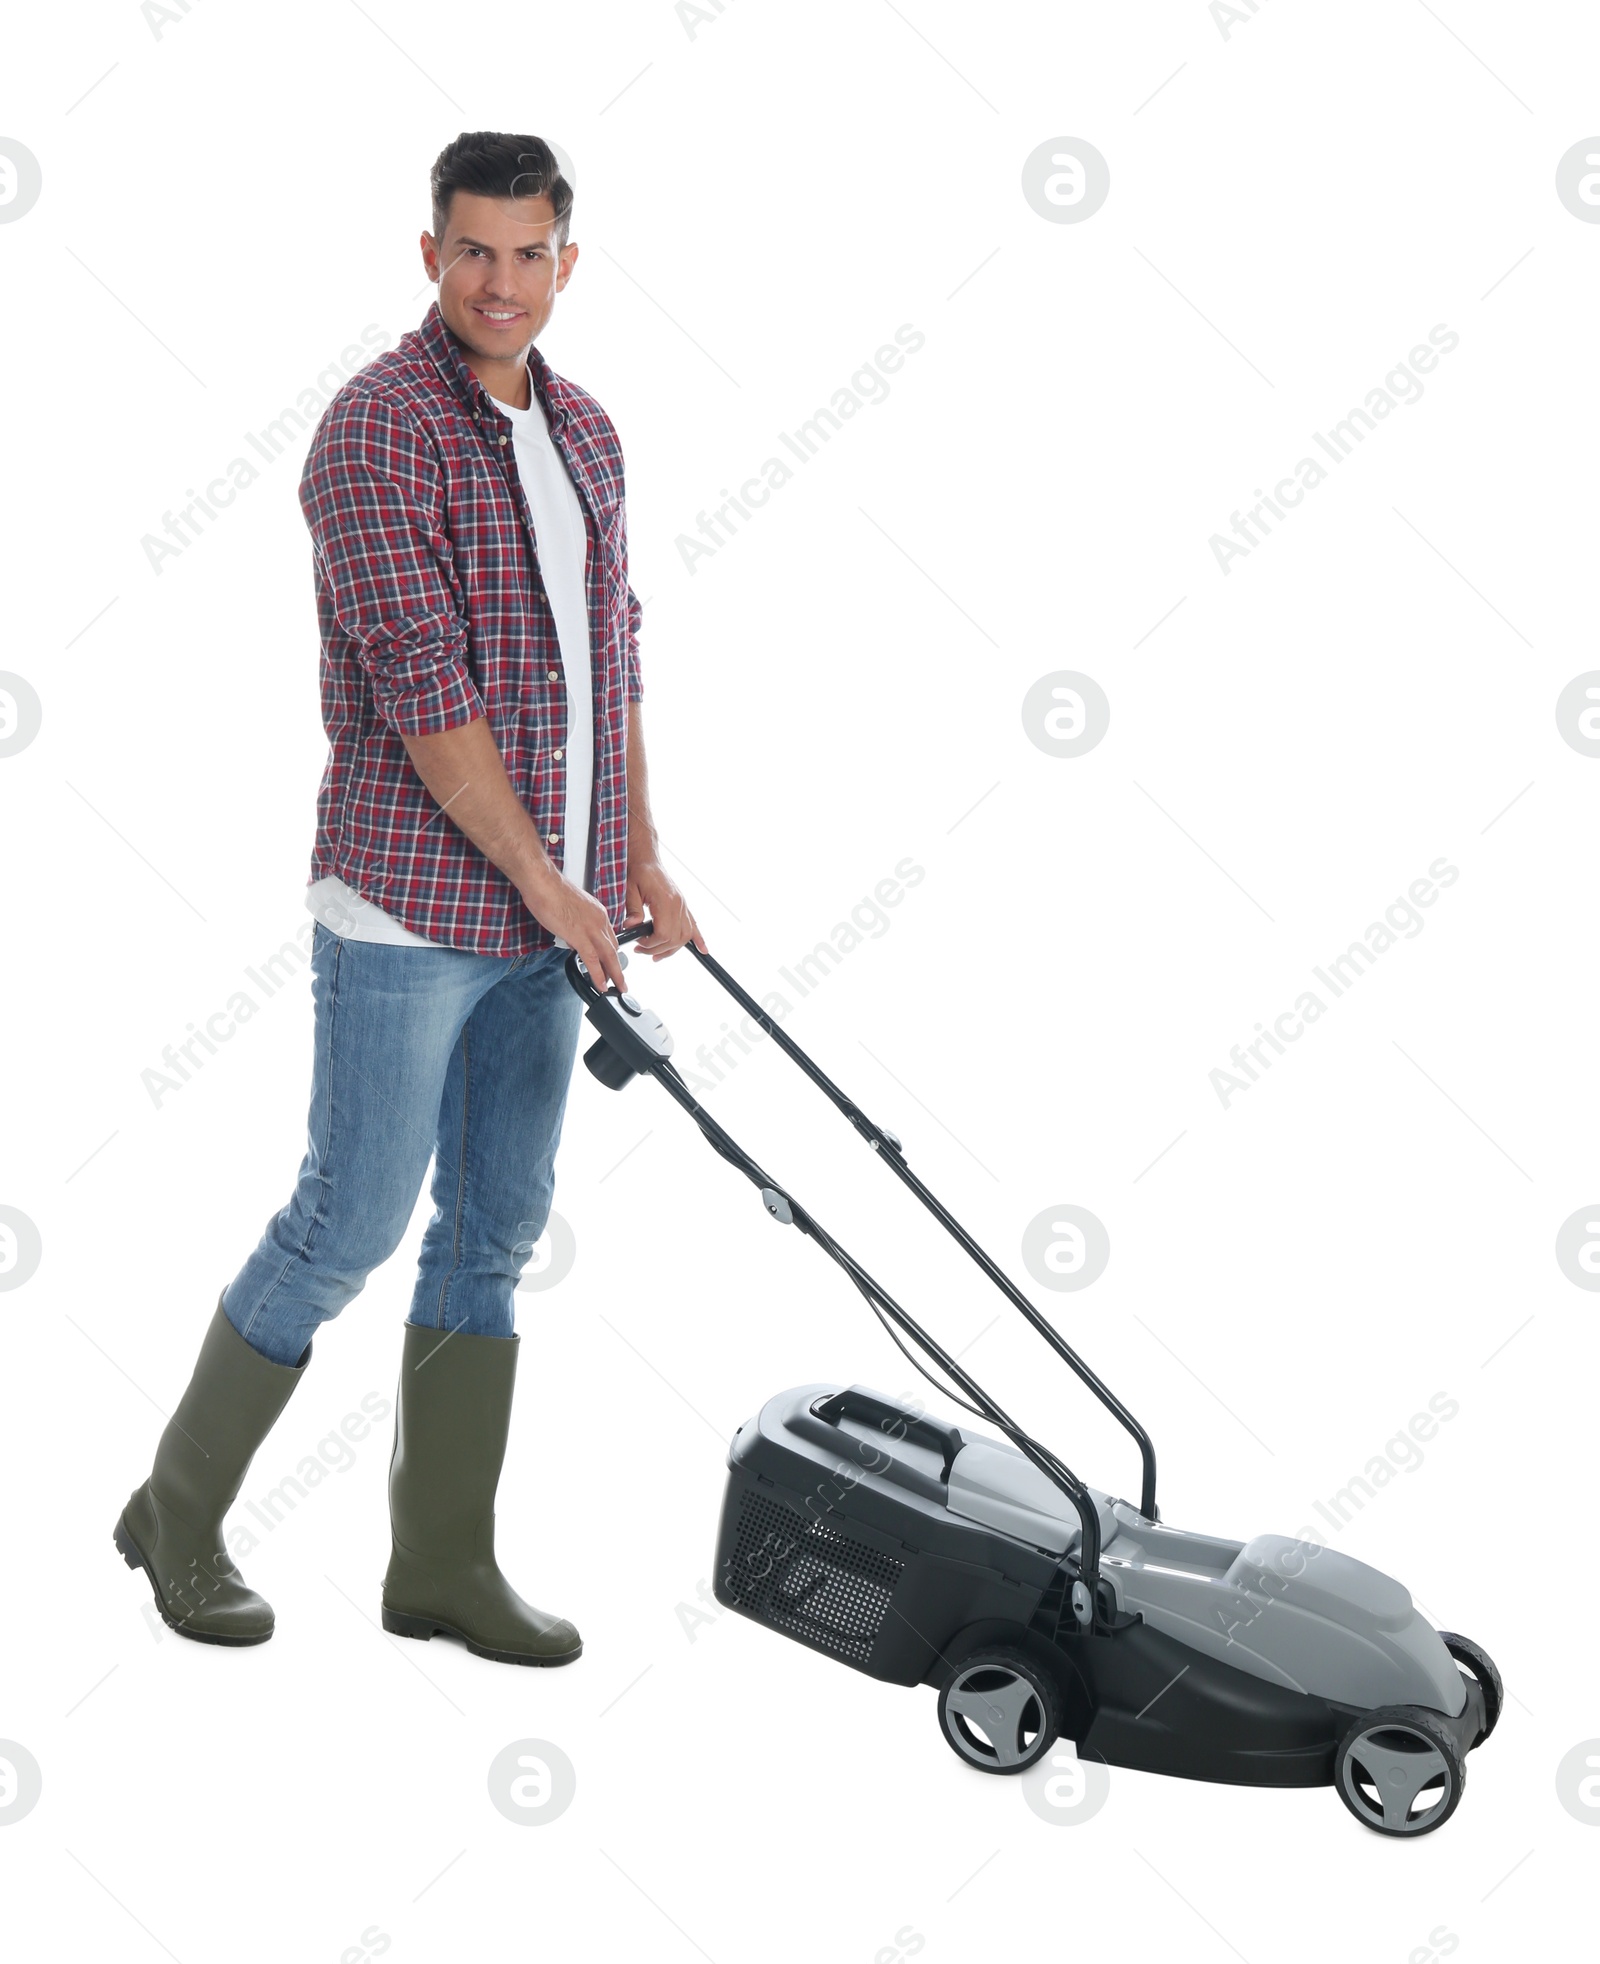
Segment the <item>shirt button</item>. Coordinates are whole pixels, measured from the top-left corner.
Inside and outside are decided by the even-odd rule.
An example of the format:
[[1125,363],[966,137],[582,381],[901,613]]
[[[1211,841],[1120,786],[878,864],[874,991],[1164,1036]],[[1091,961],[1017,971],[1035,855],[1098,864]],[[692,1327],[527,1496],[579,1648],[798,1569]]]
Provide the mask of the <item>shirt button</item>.
[[553,846],[560,843],[560,835],[549,835],[546,841],[548,845]]
[[547,670],[547,679],[553,682],[558,679],[558,672],[554,669]]
[[502,446],[506,445],[507,439],[505,435],[500,435],[498,438],[498,443]]
[[564,749],[558,748],[551,753],[554,760],[560,760],[564,754]]

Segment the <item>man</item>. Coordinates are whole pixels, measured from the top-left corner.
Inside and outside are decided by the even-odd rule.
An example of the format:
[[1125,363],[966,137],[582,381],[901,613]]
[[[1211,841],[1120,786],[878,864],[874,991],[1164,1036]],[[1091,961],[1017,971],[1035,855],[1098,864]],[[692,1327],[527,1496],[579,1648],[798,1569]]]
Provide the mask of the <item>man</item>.
[[392,1552],[383,1592],[383,1627],[404,1636],[458,1635],[478,1655],[520,1664],[566,1664],[581,1653],[578,1631],[520,1598],[494,1561],[494,1501],[509,1428],[519,1338],[513,1331],[516,1279],[545,1225],[582,1008],[562,972],[570,948],[600,985],[624,989],[617,928],[653,919],[636,949],[658,961],[703,936],[662,861],[648,805],[638,658],[639,605],[628,584],[622,449],[596,400],[554,373],[534,346],[579,257],[568,237],[573,193],[548,145],[534,137],[472,132],[445,148],[431,171],[433,229],[420,244],[437,297],[422,325],[342,387],[316,429],[299,490],[314,549],[328,762],[319,793],[310,885],[315,1050],[307,1149],[293,1194],[219,1300],[190,1383],[114,1533],[128,1566],[145,1570],[168,1625],[203,1642],[252,1645],[272,1636],[274,1617],[223,1548],[223,1519],[259,1446],[304,1374],[316,1328],[339,1313],[401,1241],[431,1157],[433,1202],[404,1339],[390,1484]]

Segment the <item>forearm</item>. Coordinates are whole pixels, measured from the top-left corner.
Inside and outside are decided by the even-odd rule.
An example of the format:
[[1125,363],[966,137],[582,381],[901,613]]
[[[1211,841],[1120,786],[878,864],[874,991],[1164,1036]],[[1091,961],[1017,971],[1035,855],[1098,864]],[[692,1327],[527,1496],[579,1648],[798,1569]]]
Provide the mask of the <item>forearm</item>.
[[659,840],[650,811],[647,767],[642,722],[642,705],[636,701],[628,704],[627,773],[628,822],[628,857],[630,868],[643,863],[655,863],[659,857]]
[[651,933],[637,941],[636,950],[657,962],[692,940],[702,953],[708,952],[706,942],[679,889],[662,864],[660,843],[650,809],[641,706],[637,700],[629,702],[627,755],[628,837],[627,904],[629,922],[641,922],[648,916],[652,924]]
[[525,896],[560,878],[531,817],[513,790],[487,720],[480,717],[444,732],[402,736],[413,765],[444,814]]

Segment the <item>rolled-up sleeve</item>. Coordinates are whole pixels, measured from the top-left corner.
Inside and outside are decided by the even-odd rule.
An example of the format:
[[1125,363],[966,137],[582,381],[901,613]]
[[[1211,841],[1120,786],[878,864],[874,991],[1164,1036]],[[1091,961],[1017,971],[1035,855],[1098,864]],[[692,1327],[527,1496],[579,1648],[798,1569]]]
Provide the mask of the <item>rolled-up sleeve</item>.
[[484,703],[468,666],[469,633],[445,517],[444,481],[438,459],[409,411],[378,393],[355,390],[338,398],[317,428],[300,481],[300,505],[313,542],[322,597],[369,679],[375,708],[384,722],[401,734],[436,734],[485,715]]

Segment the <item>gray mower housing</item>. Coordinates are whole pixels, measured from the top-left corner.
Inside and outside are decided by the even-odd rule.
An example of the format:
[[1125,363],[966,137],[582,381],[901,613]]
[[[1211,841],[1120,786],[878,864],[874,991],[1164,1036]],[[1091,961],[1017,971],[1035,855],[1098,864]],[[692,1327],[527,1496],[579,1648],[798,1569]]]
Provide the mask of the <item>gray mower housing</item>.
[[[1185,1531],[1145,1519],[1129,1504],[1090,1487],[1101,1521],[1101,1571],[1121,1610],[1222,1663],[1286,1688],[1359,1708],[1415,1704],[1456,1717],[1466,1704],[1466,1686],[1453,1659],[1402,1583],[1339,1551],[1270,1533],[1243,1543]],[[965,1442],[949,1467],[948,1511],[1014,1536],[1059,1557],[1073,1553],[1082,1538],[1077,1513],[1053,1482],[1008,1442],[963,1434]]]

